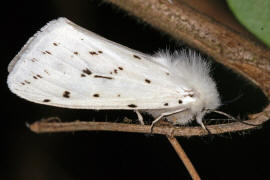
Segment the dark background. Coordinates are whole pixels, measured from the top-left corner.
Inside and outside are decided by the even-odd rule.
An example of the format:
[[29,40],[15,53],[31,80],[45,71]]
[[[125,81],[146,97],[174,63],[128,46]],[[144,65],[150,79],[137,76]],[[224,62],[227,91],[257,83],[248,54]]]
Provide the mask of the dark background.
[[[136,119],[135,113],[119,111],[103,111],[97,112],[93,111],[65,109],[36,104],[24,100],[11,93],[6,85],[7,71],[8,64],[28,39],[32,35],[49,21],[61,16],[67,17],[74,22],[109,39],[143,52],[152,54],[160,49],[168,48],[172,50],[186,48],[182,42],[176,41],[167,35],[155,29],[111,5],[90,0],[66,1],[62,0],[38,1],[14,1],[10,0],[1,5],[1,36],[1,53],[2,57],[1,70],[1,139],[1,168],[0,179],[7,180],[11,179],[20,180],[46,180],[63,179],[68,180],[93,179],[190,179],[188,173],[165,137],[157,135],[152,136],[141,134],[106,132],[82,132],[47,134],[36,134],[32,132],[25,126],[26,122],[31,123],[45,117],[58,116],[65,121],[70,121],[78,119],[87,121],[93,119],[97,120],[120,121],[125,116]],[[253,179],[270,179],[268,163],[270,148],[269,149],[270,124],[266,123],[261,129],[239,133],[202,137],[178,138],[196,168],[203,179],[234,179],[238,178]],[[241,96],[238,100],[224,106],[220,109],[234,115],[244,117],[247,113],[258,112],[268,103],[261,91],[239,76],[218,64],[214,64],[213,75],[217,83],[223,102]]]

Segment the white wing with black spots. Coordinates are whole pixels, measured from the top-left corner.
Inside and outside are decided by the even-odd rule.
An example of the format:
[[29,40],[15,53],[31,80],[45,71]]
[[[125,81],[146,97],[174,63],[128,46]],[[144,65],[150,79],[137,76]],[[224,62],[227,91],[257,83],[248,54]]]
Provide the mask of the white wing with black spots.
[[192,97],[194,93],[192,87],[189,87],[185,80],[176,74],[164,63],[158,62],[158,58],[138,52],[103,38],[78,26],[63,17],[50,22],[31,38],[10,64],[9,67],[8,85],[12,92],[23,98],[33,102],[55,106],[71,108],[94,109],[155,109],[172,108],[186,105],[196,101],[196,97]]

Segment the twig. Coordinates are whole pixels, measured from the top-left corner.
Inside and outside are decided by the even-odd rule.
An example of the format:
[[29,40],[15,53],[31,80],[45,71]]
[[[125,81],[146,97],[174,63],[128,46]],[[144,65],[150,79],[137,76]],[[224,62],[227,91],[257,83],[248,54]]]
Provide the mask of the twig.
[[[185,166],[191,176],[193,180],[200,180],[200,178],[194,167],[192,163],[188,157],[185,153],[183,148],[182,148],[180,144],[177,140],[173,135],[174,131],[172,128],[171,135],[167,135],[167,138],[172,145],[175,150],[176,151],[179,158],[181,159]],[[145,125],[142,119],[142,118],[141,114],[137,111],[136,112],[138,116],[139,121],[141,125]],[[152,126],[151,124],[150,128],[151,134],[154,126],[152,122]]]
[[[64,122],[47,122],[43,120],[42,121],[38,121],[28,125],[31,130],[36,133],[51,133],[62,132],[85,131],[111,131],[122,132],[143,133],[150,133],[151,129],[150,125],[129,124],[123,123],[101,122],[88,122],[84,121]],[[208,133],[200,127],[180,126],[181,127],[161,126],[155,126],[152,132],[153,134],[170,135],[173,130],[175,136],[199,136],[208,135]],[[239,122],[232,123],[214,125],[206,126],[212,134],[218,134],[243,130],[254,128],[254,126],[250,126]],[[256,121],[252,121],[253,124],[261,124],[260,118]],[[248,120],[244,122],[249,122]]]
[[[49,118],[38,121],[31,124],[27,123],[26,122],[26,126],[32,131],[38,133],[50,133],[63,132],[86,131],[106,131],[129,132],[144,133],[161,134],[166,135],[169,141],[177,153],[177,154],[184,164],[191,176],[195,180],[200,180],[200,178],[194,167],[181,146],[177,141],[177,139],[173,136],[182,136],[186,133],[189,137],[193,129],[195,133],[199,133],[200,131],[200,135],[208,134],[200,127],[192,127],[194,128],[185,127],[183,131],[183,127],[176,128],[174,127],[163,126],[163,127],[156,126],[155,125],[151,133],[151,125],[146,125],[128,124],[122,123],[100,122],[84,122],[80,121],[68,122],[59,122],[61,118],[55,117],[49,117]],[[49,122],[54,119],[58,119],[58,122]]]
[[167,138],[171,144],[182,161],[189,173],[193,180],[200,180],[201,178],[200,179],[199,175],[194,167],[192,163],[186,154],[184,150],[180,144],[175,137],[171,136],[167,136]]

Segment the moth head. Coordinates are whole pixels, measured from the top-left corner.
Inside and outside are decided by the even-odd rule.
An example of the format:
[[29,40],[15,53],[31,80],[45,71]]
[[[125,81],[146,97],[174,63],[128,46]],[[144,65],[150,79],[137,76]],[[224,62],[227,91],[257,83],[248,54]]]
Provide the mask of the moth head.
[[202,117],[207,113],[209,113],[214,110],[218,108],[220,105],[220,100],[219,95],[216,90],[217,89],[211,89],[215,91],[213,92],[206,92],[202,91],[200,92],[196,92],[195,91],[193,99],[194,98],[196,99],[190,108],[193,113],[197,115],[197,114]]

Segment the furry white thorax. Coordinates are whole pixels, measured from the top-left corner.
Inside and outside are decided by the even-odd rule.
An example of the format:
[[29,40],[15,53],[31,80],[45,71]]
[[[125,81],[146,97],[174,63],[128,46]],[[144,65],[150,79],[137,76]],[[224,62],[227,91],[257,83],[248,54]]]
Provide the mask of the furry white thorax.
[[[210,64],[203,60],[201,56],[193,50],[176,51],[172,54],[167,51],[161,51],[155,54],[154,60],[159,63],[167,67],[172,74],[175,79],[175,81],[183,86],[183,84],[194,92],[194,97],[197,100],[187,105],[185,111],[168,116],[167,119],[175,124],[186,124],[195,119],[200,124],[202,124],[202,119],[208,110],[214,110],[220,106],[220,100],[215,83],[210,76]],[[145,110],[156,118],[162,113],[168,112],[168,109],[161,109],[157,110]],[[177,109],[178,108],[173,108],[172,111]]]

